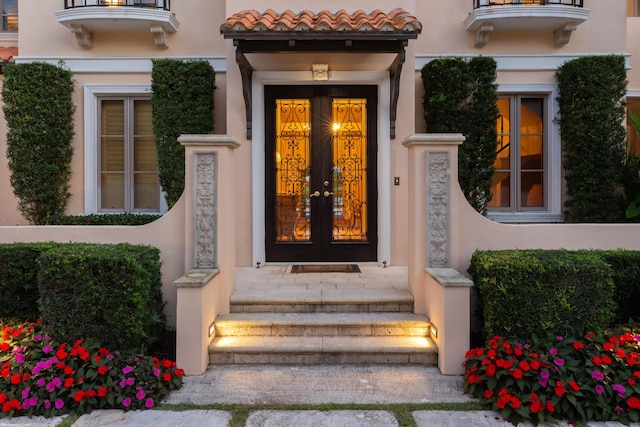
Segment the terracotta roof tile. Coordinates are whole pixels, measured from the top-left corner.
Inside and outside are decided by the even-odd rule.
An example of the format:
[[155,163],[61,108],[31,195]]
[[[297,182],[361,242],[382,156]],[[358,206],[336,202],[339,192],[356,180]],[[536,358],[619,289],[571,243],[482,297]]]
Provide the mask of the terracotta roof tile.
[[18,55],[18,48],[16,47],[0,47],[0,61],[3,62],[9,62],[13,57]]
[[333,33],[353,33],[358,34],[376,32],[374,33],[416,35],[421,32],[422,24],[413,16],[403,9],[398,8],[388,13],[378,10],[368,13],[361,10],[351,13],[341,9],[336,14],[326,10],[316,13],[307,9],[297,14],[289,10],[279,14],[272,9],[268,9],[261,13],[256,10],[247,10],[238,12],[231,16],[221,25],[220,30],[224,35],[286,32],[305,33],[314,34],[326,32]]

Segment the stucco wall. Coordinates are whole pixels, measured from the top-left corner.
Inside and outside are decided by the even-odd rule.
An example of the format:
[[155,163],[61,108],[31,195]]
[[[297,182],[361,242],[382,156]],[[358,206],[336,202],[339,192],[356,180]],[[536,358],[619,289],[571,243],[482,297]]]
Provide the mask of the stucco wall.
[[65,243],[69,242],[90,243],[120,243],[143,244],[154,246],[161,250],[163,293],[164,297],[167,302],[165,309],[169,325],[175,326],[176,317],[176,290],[172,282],[185,273],[185,213],[184,198],[181,198],[169,212],[161,218],[147,225],[131,227],[107,226],[40,226],[0,227],[0,243],[51,241]]

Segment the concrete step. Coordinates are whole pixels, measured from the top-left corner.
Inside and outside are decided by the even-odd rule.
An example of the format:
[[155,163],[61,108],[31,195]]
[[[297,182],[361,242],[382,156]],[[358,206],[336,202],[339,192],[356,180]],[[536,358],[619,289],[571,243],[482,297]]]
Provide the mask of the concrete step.
[[411,313],[393,312],[377,313],[234,313],[217,317],[215,324],[216,336],[304,336],[308,337],[329,336],[410,336],[424,337],[430,335],[430,325],[426,316]]
[[238,337],[216,337],[209,348],[211,364],[411,364],[435,366],[437,362],[437,350],[434,342],[429,337],[355,337],[351,336],[313,337],[251,336],[242,336]]
[[279,312],[287,313],[350,312],[362,313],[369,312],[413,312],[413,297],[407,289],[364,289],[360,288],[346,289],[238,289],[231,297],[231,313]]

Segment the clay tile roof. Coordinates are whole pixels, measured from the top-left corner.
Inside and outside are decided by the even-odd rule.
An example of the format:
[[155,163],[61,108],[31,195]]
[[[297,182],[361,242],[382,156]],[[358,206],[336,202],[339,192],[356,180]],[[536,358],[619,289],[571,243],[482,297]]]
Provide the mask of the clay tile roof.
[[0,47],[0,61],[3,62],[9,62],[13,57],[18,55],[18,48],[16,47]]
[[398,8],[388,13],[377,10],[369,13],[359,10],[353,13],[341,10],[335,13],[326,10],[316,13],[307,9],[296,14],[289,9],[281,14],[269,9],[261,13],[256,10],[248,10],[237,12],[226,20],[220,27],[221,33],[230,38],[239,35],[260,35],[282,33],[294,33],[298,35],[339,34],[344,35],[360,35],[364,34],[393,35],[415,38],[421,32],[422,24],[413,16],[403,9]]

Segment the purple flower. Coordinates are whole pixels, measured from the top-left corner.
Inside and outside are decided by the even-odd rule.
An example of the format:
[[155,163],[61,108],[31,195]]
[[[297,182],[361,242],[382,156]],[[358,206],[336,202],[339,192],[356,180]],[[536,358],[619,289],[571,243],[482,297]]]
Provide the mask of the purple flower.
[[46,387],[45,387],[48,392],[54,392],[55,390],[55,384],[54,386],[53,382],[51,382],[47,384]]
[[42,340],[42,336],[38,334],[39,335],[35,335],[33,339],[35,340],[33,341],[40,341]]
[[127,408],[129,407],[131,403],[131,399],[130,398],[126,398],[122,401],[122,405]]
[[44,402],[44,406],[46,409],[50,409],[51,407],[51,402],[49,400],[45,400]]
[[145,407],[148,408],[152,408],[154,406],[154,402],[152,398],[147,398],[145,402]]
[[61,399],[57,399],[54,404],[56,409],[62,409],[60,408],[64,407],[64,401]]
[[127,378],[126,381],[126,385],[131,386],[135,384],[135,379],[133,378]]
[[601,395],[604,391],[604,387],[602,385],[598,384],[595,386],[595,390],[596,394]]
[[539,380],[538,383],[543,387],[547,387],[547,380]]
[[126,374],[130,373],[133,369],[131,366],[125,366],[122,371],[125,375]]
[[153,374],[155,377],[159,377],[160,375],[160,370],[158,368],[154,368],[153,370]]
[[602,381],[604,377],[603,373],[602,373],[598,371],[593,371],[592,374],[592,378],[596,379],[598,381]]
[[562,341],[563,339],[563,337],[562,336],[558,336],[555,338],[559,341]]
[[140,400],[144,399],[145,395],[145,392],[141,389],[140,388],[136,394],[136,398],[139,400]]
[[62,384],[62,380],[60,378],[56,377],[54,378],[53,378],[52,382],[55,387],[60,387]]
[[616,405],[615,410],[618,414],[620,414],[625,411],[619,406],[617,406]]
[[554,364],[558,366],[563,366],[564,364],[564,360],[560,358],[555,358],[554,360]]
[[555,356],[556,354],[557,356],[557,348],[551,348],[549,351],[550,354]]
[[47,354],[53,351],[53,347],[50,345],[45,345],[44,347],[43,345],[42,351],[46,354]]
[[45,379],[44,378],[40,378],[37,380],[37,384],[39,387],[43,387],[46,383]]
[[17,353],[15,356],[16,361],[18,364],[22,364],[24,362],[25,358],[23,354],[21,353]]
[[547,380],[549,377],[549,372],[545,370],[544,370],[540,372],[540,375],[542,379]]
[[126,387],[127,384],[126,383],[125,379],[123,379],[119,382],[119,386],[122,388]]
[[30,387],[26,387],[22,392],[22,399],[27,399],[30,393]]

